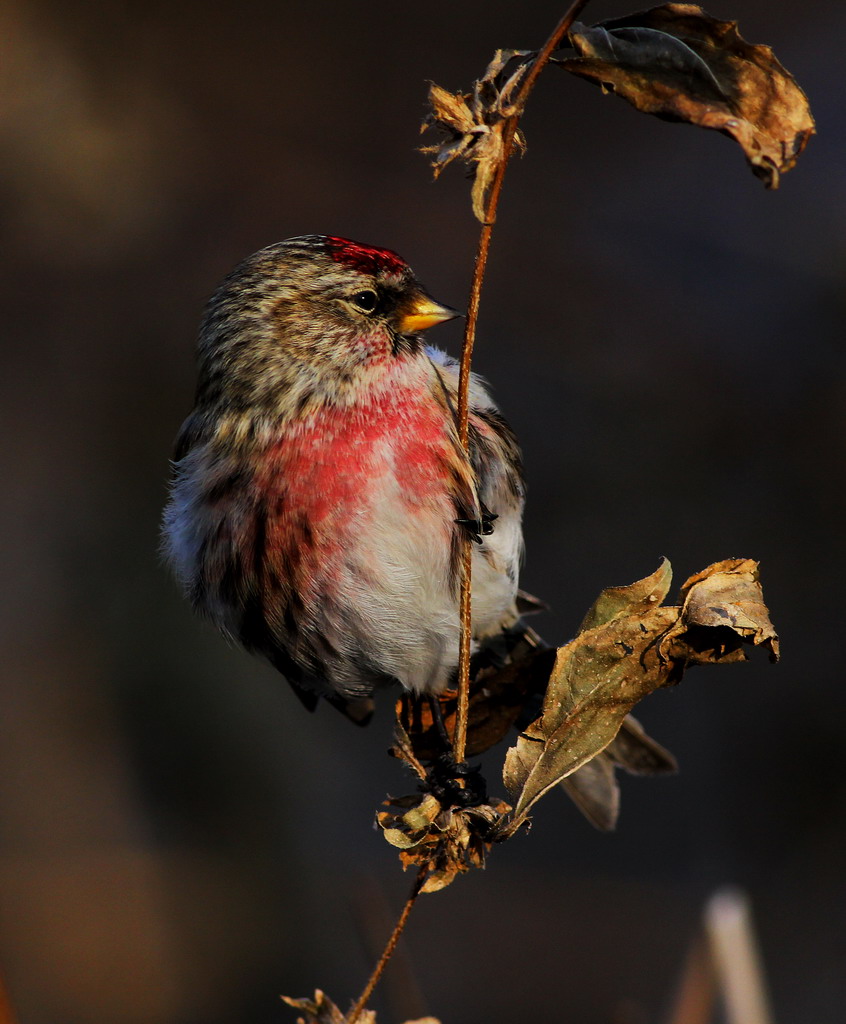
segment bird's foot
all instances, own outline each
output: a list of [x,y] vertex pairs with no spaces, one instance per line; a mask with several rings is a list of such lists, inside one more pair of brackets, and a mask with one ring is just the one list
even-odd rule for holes
[[497,514],[491,513],[483,504],[481,507],[480,518],[459,518],[454,521],[458,524],[462,526],[466,529],[470,536],[476,543],[481,544],[483,536],[488,536],[492,534],[494,530],[493,524],[495,520],[499,518]]
[[482,775],[480,766],[472,766],[466,761],[457,761],[451,751],[442,753],[432,764],[428,776],[429,791],[445,806],[465,808],[478,806],[486,803],[488,798],[486,781]]

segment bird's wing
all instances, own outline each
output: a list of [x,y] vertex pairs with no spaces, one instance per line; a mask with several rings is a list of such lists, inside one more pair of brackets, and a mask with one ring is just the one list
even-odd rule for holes
[[[522,510],[524,488],[521,452],[514,433],[499,411],[488,390],[486,381],[472,373],[470,387],[469,450],[475,485],[475,499],[467,512],[474,518],[480,519],[485,510],[495,515]],[[451,357],[433,347],[427,347],[426,352],[435,370],[447,404],[455,418],[457,412],[458,398],[459,363]]]

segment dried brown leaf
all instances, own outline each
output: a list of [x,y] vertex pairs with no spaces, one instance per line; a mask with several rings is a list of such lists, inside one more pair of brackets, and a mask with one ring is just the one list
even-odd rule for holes
[[[426,794],[419,797],[403,814],[399,815],[388,812],[379,812],[377,818],[386,841],[400,849],[409,849],[419,845],[427,836],[432,825],[442,810],[441,804],[432,794]],[[391,798],[385,804],[403,807],[407,798],[399,798],[399,801]]]
[[737,31],[737,23],[715,20],[695,4],[670,3],[626,17],[608,20],[591,27],[575,23],[568,37],[579,56],[556,62],[566,70],[619,94],[640,110],[666,119],[682,121],[719,131],[738,141],[753,172],[770,188],[778,187],[780,174],[792,169],[815,129],[807,98],[768,46],[748,44]]
[[[643,766],[643,743],[636,726],[627,726],[625,738],[610,748],[633,705],[655,689],[677,683],[687,665],[745,660],[742,644],[763,645],[777,658],[777,639],[764,606],[755,562],[745,560],[717,563],[686,582],[682,608],[658,605],[669,588],[671,569],[666,559],[655,573],[631,586],[603,591],[586,618],[585,627],[573,641],[558,649],[541,716],[522,733],[516,745],[507,752],[503,777],[508,790],[516,799],[513,823],[519,824],[541,795],[608,749],[607,758],[627,762],[632,755],[632,741]],[[606,764],[599,762],[575,786],[574,797],[589,816],[603,827],[614,818],[615,794]],[[656,743],[645,763],[671,770],[673,760]]]
[[[614,770],[617,765],[631,772],[657,774],[676,770],[676,762],[672,755],[648,736],[636,720],[629,715],[623,721],[619,732],[605,751],[601,751],[561,781],[562,788],[594,826],[604,831],[613,830],[619,814],[620,793]],[[672,576],[670,564],[665,558],[652,575],[628,587],[611,587],[603,590],[583,621],[580,632],[602,625],[622,613],[647,613],[662,602],[669,592]],[[533,764],[520,763],[520,773],[527,775]],[[527,752],[535,749],[530,747],[521,753],[521,761],[525,761]]]
[[[476,656],[470,704],[468,752],[480,752],[500,741],[513,725],[526,721],[543,694],[543,714],[525,728],[506,756],[504,780],[519,804],[513,816],[504,820],[501,805],[484,822],[443,806],[436,775],[431,779],[429,766],[443,749],[427,705],[404,696],[397,705],[397,735],[393,753],[411,766],[428,794],[392,800],[392,811],[378,815],[387,841],[399,849],[404,864],[424,865],[431,874],[428,891],[444,886],[476,859],[480,864],[489,842],[507,839],[525,823],[528,807],[558,782],[594,825],[605,830],[614,828],[619,810],[619,790],[613,771],[619,767],[633,774],[656,775],[676,771],[674,756],[650,737],[628,712],[647,692],[677,682],[687,664],[742,662],[744,644],[764,645],[777,657],[777,641],[762,598],[756,563],[742,558],[717,563],[686,581],[681,592],[682,606],[662,606],[671,586],[671,567],[665,559],[651,576],[626,587],[606,588],[590,609],[575,640],[556,651],[546,647],[540,637],[524,624],[504,633]],[[440,697],[441,715],[449,732],[454,725],[455,695],[450,693]]]
[[614,763],[605,753],[601,752],[569,776],[561,780],[561,785],[579,809],[595,827],[603,831],[612,831],[615,827],[619,813],[620,791],[615,775]]
[[[684,641],[685,634],[701,629],[699,656],[711,661],[720,651],[722,658],[738,650],[741,642],[767,647],[772,661],[779,660],[779,642],[762,597],[757,562],[749,559],[731,559],[716,564],[706,571],[690,577],[681,588],[680,599],[684,602],[678,622],[662,641],[662,649],[671,648],[677,639]],[[707,635],[713,636],[713,646],[709,649]]]
[[485,201],[504,152],[503,122],[499,122],[489,127],[487,133],[479,137],[474,151],[475,171],[471,193],[471,202],[474,215],[480,223],[484,223],[486,219]]
[[606,588],[600,594],[586,615],[579,629],[579,633],[608,623],[622,614],[647,614],[662,603],[668,595],[672,581],[672,569],[668,560],[664,557],[655,572],[649,576],[628,586]]
[[426,769],[421,763],[416,753],[410,733],[414,725],[411,716],[411,708],[420,706],[418,702],[414,702],[406,693],[397,703],[394,736],[394,745],[389,752],[392,756],[407,763],[419,778],[424,781],[428,778]]
[[[317,989],[313,999],[305,998],[298,999],[282,996],[283,1001],[294,1008],[304,1012],[305,1016],[298,1018],[297,1024],[346,1024],[347,1018],[324,992]],[[364,1009],[356,1017],[356,1024],[376,1024],[376,1012]],[[436,1018],[428,1016],[405,1022],[405,1024],[441,1024]]]
[[421,893],[438,891],[451,883],[458,874],[466,872],[472,867],[484,867],[487,851],[497,838],[501,821],[511,808],[500,800],[469,808],[453,808],[442,806],[433,795],[428,793],[386,801],[386,805],[397,809],[377,813],[377,820],[387,841],[401,850],[400,857],[404,870],[411,866],[425,869],[425,880],[420,889]]
[[[514,95],[529,67],[533,55],[528,51],[498,50],[481,78],[474,82],[471,93],[452,93],[433,83],[429,91],[430,110],[421,129],[436,128],[445,136],[439,144],[422,147],[420,151],[431,155],[435,178],[453,160],[460,159],[469,166],[473,178],[472,201],[474,215],[484,223],[487,193],[504,155],[504,131],[506,120],[518,111],[513,103]],[[514,140],[521,150],[526,147],[523,138],[518,131]],[[506,69],[516,60],[516,68],[508,76]]]
[[619,814],[620,790],[615,775],[615,768],[619,766],[631,774],[644,775],[672,774],[677,770],[677,762],[672,754],[648,735],[632,715],[627,715],[617,735],[603,751],[560,782],[561,786],[591,823],[600,830],[610,831],[615,828]]
[[[283,1001],[292,1007],[303,1012],[304,1016],[298,1018],[297,1024],[345,1024],[346,1018],[326,994],[317,988],[313,999],[305,998],[298,999],[282,996]],[[375,1012],[365,1010],[358,1016],[358,1024],[375,1024]]]
[[620,731],[605,751],[614,764],[624,769],[630,774],[650,776],[675,773],[678,769],[678,764],[673,754],[648,735],[638,721],[630,714],[624,719]]
[[462,94],[453,94],[434,83],[430,85],[429,99],[432,109],[432,116],[447,129],[459,135],[463,135],[471,131],[475,123],[467,102],[467,98]]
[[[530,65],[530,60],[536,56],[535,51],[508,49],[499,49],[495,53],[485,72],[476,84],[477,88],[488,86],[497,93],[497,101],[501,104],[509,100],[514,89],[524,77]],[[520,61],[514,72],[503,84],[502,73],[510,62],[516,59]]]

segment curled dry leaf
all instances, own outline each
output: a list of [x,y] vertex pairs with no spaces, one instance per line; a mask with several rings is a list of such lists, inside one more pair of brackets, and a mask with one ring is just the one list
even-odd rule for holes
[[[313,999],[305,998],[298,999],[285,996],[281,997],[288,1005],[303,1012],[305,1016],[299,1017],[296,1024],[346,1024],[347,1018],[326,994],[317,989]],[[356,1016],[356,1024],[376,1024],[376,1012],[364,1009]],[[438,1020],[432,1017],[426,1017],[405,1022],[405,1024],[441,1024]]]
[[392,799],[384,802],[394,810],[378,812],[377,820],[387,841],[400,850],[400,859],[405,869],[412,865],[425,870],[425,879],[420,889],[421,893],[438,891],[451,883],[458,874],[466,872],[472,867],[483,867],[488,849],[499,837],[499,827],[503,818],[511,809],[509,805],[495,800],[480,806],[461,808],[443,806],[431,793]]
[[748,44],[737,31],[737,23],[715,20],[695,4],[670,3],[626,17],[604,21],[591,27],[576,23],[568,36],[579,56],[555,62],[566,70],[618,93],[640,110],[670,120],[683,121],[725,133],[740,145],[753,172],[770,188],[778,187],[780,174],[792,169],[815,129],[807,98],[767,45]]
[[[764,603],[759,580],[758,563],[749,559],[731,559],[716,563],[703,572],[690,577],[681,588],[680,599],[684,601],[678,621],[662,640],[660,649],[669,657],[675,656],[679,645],[690,663],[698,661],[709,663],[731,655],[740,655],[733,660],[744,660],[744,654],[739,648],[740,643],[767,646],[772,661],[779,657],[779,643]],[[692,638],[696,640],[695,647],[687,642]]]
[[[480,222],[485,222],[485,200],[497,169],[503,158],[505,124],[508,118],[518,113],[514,100],[517,89],[528,69],[530,60],[534,55],[528,51],[498,50],[481,78],[474,82],[471,93],[452,93],[433,83],[429,92],[430,111],[423,123],[421,131],[433,127],[440,130],[445,137],[441,143],[420,148],[423,153],[432,154],[435,177],[453,160],[462,160],[469,166],[473,177],[472,202],[474,214]],[[518,131],[514,139],[520,149],[526,148],[522,136]],[[506,70],[516,60],[516,67]]]
[[[503,779],[516,802],[513,818],[501,827],[509,833],[525,821],[528,811],[543,794],[603,753],[611,760],[632,758],[646,768],[650,759],[636,722],[626,717],[636,702],[656,689],[677,683],[689,664],[713,664],[745,660],[744,644],[767,647],[773,660],[778,657],[778,640],[765,608],[754,560],[738,559],[717,563],[688,580],[682,589],[682,607],[662,606],[671,584],[671,567],[665,559],[655,573],[631,586],[604,590],[588,614],[577,638],[558,650],[544,700],[542,715],[524,731],[506,756]],[[574,797],[588,816],[598,800],[600,828],[615,812],[613,792],[609,801],[609,766],[601,761],[583,777],[581,791]]]
[[[345,1024],[346,1020],[345,1016],[325,993],[317,988],[313,999],[305,998],[298,999],[282,996],[283,1001],[293,1008],[301,1011],[305,1015],[298,1018],[297,1024]],[[376,1016],[374,1012],[365,1009],[358,1017],[358,1024],[375,1024]]]
[[511,809],[508,804],[494,799],[475,807],[459,808],[443,804],[428,788],[431,782],[427,768],[416,755],[399,713],[395,725],[395,742],[391,754],[408,764],[423,784],[422,791],[412,795],[387,799],[384,804],[392,810],[377,812],[377,821],[387,842],[400,850],[400,859],[404,870],[413,865],[423,870],[423,881],[419,889],[421,893],[438,891],[451,883],[458,874],[466,872],[472,867],[483,867],[487,852],[494,841],[499,841],[502,819]]

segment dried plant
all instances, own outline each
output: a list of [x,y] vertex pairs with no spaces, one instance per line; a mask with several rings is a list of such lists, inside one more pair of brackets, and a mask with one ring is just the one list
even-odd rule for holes
[[[398,701],[393,755],[406,764],[418,782],[416,792],[390,799],[376,817],[385,839],[398,850],[402,865],[417,870],[413,889],[385,949],[359,1000],[346,1017],[321,991],[311,1000],[285,1000],[303,1012],[303,1024],[366,1024],[376,1017],[366,1006],[418,896],[444,888],[472,867],[482,867],[491,848],[526,830],[536,801],[560,785],[595,826],[613,829],[620,805],[616,769],[653,776],[675,770],[675,758],[646,734],[630,713],[637,702],[656,689],[677,684],[690,666],[727,664],[746,660],[748,648],[762,647],[777,661],[778,640],[763,599],[756,561],[740,558],[715,563],[683,583],[676,605],[665,605],[673,575],[666,559],[651,576],[630,585],[602,591],[572,641],[554,649],[522,623],[470,660],[470,542],[465,542],[461,604],[462,646],[456,690],[440,696],[434,712],[406,695]],[[754,173],[771,189],[795,163],[815,129],[805,95],[768,47],[745,43],[733,22],[718,22],[696,5],[672,3],[589,27],[574,21],[588,0],[574,2],[539,51],[500,49],[468,92],[451,92],[433,83],[425,128],[440,131],[441,141],[423,147],[437,175],[457,160],[470,168],[472,212],[482,224],[465,330],[457,421],[462,442],[467,446],[469,373],[484,272],[506,166],[514,149],[526,149],[518,122],[541,71],[549,63],[624,97],[640,111],[713,129],[737,141]],[[461,801],[463,780],[445,788],[439,769],[440,730],[451,730],[456,761],[491,748],[516,728],[517,737],[503,759],[503,783],[513,804],[488,796],[482,783],[478,799]]]

